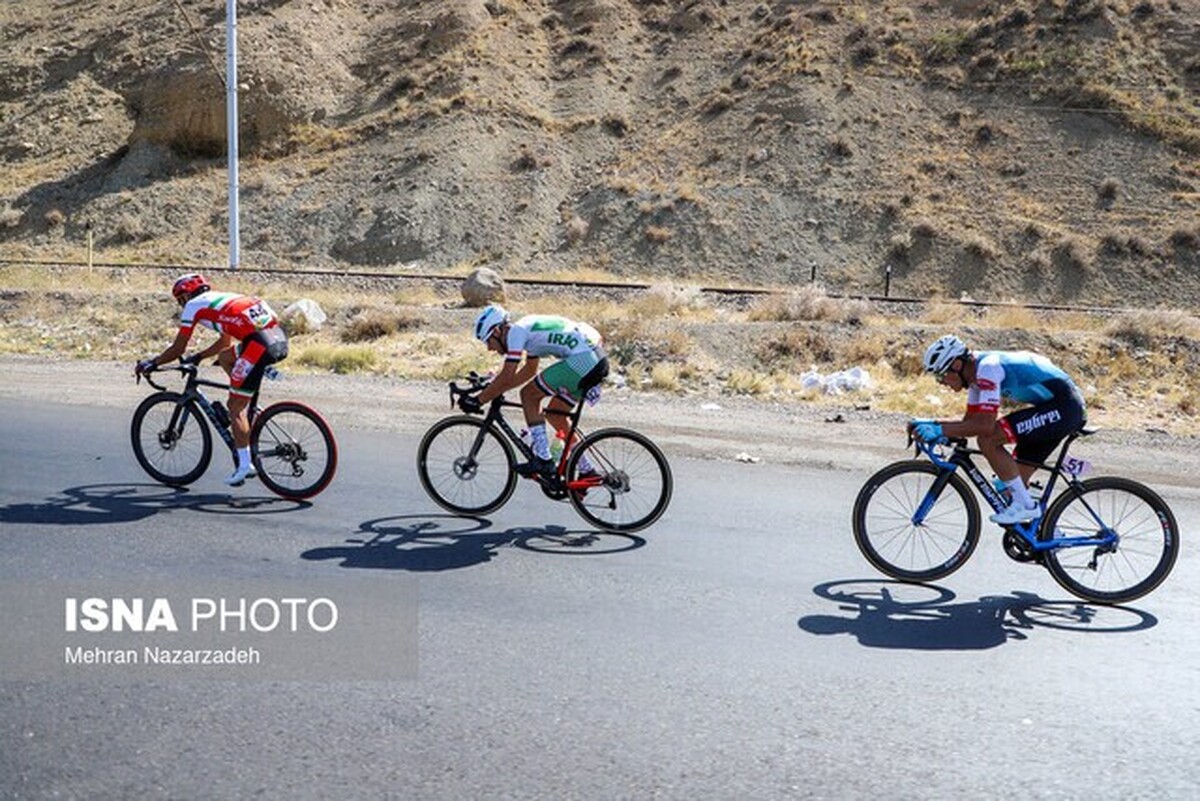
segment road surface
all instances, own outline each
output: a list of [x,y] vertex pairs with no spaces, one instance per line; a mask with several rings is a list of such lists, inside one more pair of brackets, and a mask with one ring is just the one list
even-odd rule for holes
[[1200,780],[1200,560],[1191,544],[1200,529],[1200,491],[1180,485],[1161,487],[1183,530],[1184,552],[1166,584],[1129,608],[1108,608],[1074,602],[1040,568],[1007,560],[990,526],[970,564],[928,590],[885,582],[866,565],[850,539],[849,510],[868,470],[701,459],[668,449],[677,484],[668,515],[639,536],[588,533],[568,505],[551,503],[524,482],[508,506],[484,520],[458,521],[444,515],[423,495],[413,468],[418,432],[339,428],[342,461],[334,484],[309,507],[274,500],[258,485],[229,490],[220,483],[222,461],[186,493],[152,486],[135,463],[128,442],[129,409],[0,398],[0,577],[5,583],[97,579],[112,581],[339,581],[346,587],[415,582],[418,600],[417,676],[364,681],[0,680],[0,796],[15,798],[612,798],[1193,798]]

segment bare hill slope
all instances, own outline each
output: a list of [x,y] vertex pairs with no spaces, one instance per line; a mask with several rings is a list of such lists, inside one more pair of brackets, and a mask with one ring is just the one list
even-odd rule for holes
[[[243,263],[449,267],[473,262],[529,272],[600,270],[614,273],[775,284],[808,277],[812,266],[835,291],[878,292],[888,263],[898,292],[1200,306],[1200,4],[1191,0],[928,0],[924,2],[668,0],[245,0],[240,3]],[[0,13],[5,48],[0,67],[0,257],[79,256],[84,227],[91,220],[102,257],[222,262],[225,254],[224,99],[224,4],[209,0],[8,3]]]

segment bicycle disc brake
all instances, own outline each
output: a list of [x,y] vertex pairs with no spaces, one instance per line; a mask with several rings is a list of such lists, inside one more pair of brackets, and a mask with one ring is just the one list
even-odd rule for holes
[[478,463],[474,460],[467,457],[459,457],[454,462],[453,468],[455,476],[461,480],[467,481],[471,480],[476,476],[478,469]]

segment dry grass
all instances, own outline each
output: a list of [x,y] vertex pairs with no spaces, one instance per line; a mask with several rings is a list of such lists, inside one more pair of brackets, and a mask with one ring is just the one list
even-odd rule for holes
[[652,225],[647,227],[645,231],[645,239],[649,242],[656,245],[664,244],[674,237],[673,231],[665,227]]
[[755,395],[755,396],[767,394],[772,389],[772,383],[768,375],[759,372],[743,369],[734,369],[725,381],[725,388],[734,394]]
[[809,328],[794,328],[787,331],[781,336],[770,335],[763,340],[756,351],[758,361],[766,365],[789,364],[830,364],[835,358],[835,349],[829,337],[822,331]]
[[960,303],[943,302],[926,304],[919,319],[926,324],[937,326],[948,326],[962,324],[972,318],[972,311],[970,307]]
[[289,361],[340,374],[367,371],[376,367],[379,361],[378,355],[374,349],[368,346],[342,346],[327,344],[314,344],[299,348]]
[[748,319],[755,322],[833,321],[842,322],[861,321],[871,310],[865,302],[830,298],[820,286],[809,284],[786,293],[769,295],[754,304],[748,313]]
[[[1098,425],[1166,425],[1184,432],[1200,427],[1200,318],[1183,311],[1153,310],[1114,319],[1080,313],[1034,313],[1022,307],[994,307],[985,311],[954,303],[927,305],[918,316],[862,315],[861,323],[848,322],[842,304],[812,289],[773,297],[776,306],[759,305],[746,313],[727,310],[693,287],[665,284],[621,302],[571,294],[554,297],[554,311],[591,322],[604,333],[615,368],[631,389],[672,393],[717,391],[785,401],[844,406],[851,401],[801,387],[798,377],[814,363],[824,372],[859,365],[869,370],[874,386],[853,396],[853,403],[868,402],[874,410],[924,416],[958,417],[964,398],[939,387],[920,370],[920,353],[933,332],[955,329],[981,346],[1002,347],[1011,342],[1046,353],[1078,380]],[[331,317],[323,331],[294,337],[285,371],[372,372],[397,378],[444,380],[497,367],[497,360],[466,333],[470,312],[454,309],[455,293],[420,289],[380,292],[302,286],[282,281],[257,284],[246,275],[222,276],[222,286],[263,295],[278,309],[301,296],[316,299]],[[161,350],[172,336],[177,309],[164,288],[172,276],[158,274],[0,267],[0,352],[127,361]],[[135,302],[145,312],[134,316],[120,311]],[[530,301],[526,312],[547,307],[546,301]]]
[[693,312],[711,312],[711,306],[699,286],[689,285],[678,285],[670,283],[661,283],[651,286],[646,293],[635,301],[636,313],[644,317],[650,317],[667,315],[696,317]]
[[357,313],[342,330],[340,335],[343,342],[354,343],[374,340],[403,331],[419,327],[422,323],[421,319],[406,313],[386,309],[370,308]]
[[1046,327],[1038,315],[1028,308],[1013,305],[989,307],[984,314],[983,320],[989,327],[1002,329],[1023,330],[1036,330],[1040,327]]
[[681,372],[680,365],[665,362],[654,365],[650,371],[650,386],[654,389],[676,392],[680,391],[682,387]]
[[1182,337],[1194,340],[1200,340],[1200,317],[1177,310],[1145,310],[1134,314],[1121,315],[1106,325],[1104,331],[1110,336],[1140,345],[1146,345],[1157,337]]

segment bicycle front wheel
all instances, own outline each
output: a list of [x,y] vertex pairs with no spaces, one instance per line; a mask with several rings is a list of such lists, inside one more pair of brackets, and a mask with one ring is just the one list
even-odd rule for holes
[[605,531],[623,533],[644,529],[659,519],[668,506],[673,488],[673,479],[667,460],[659,448],[645,436],[630,430],[614,428],[594,432],[586,436],[572,449],[566,472],[568,479],[568,496],[573,507],[587,521]]
[[131,426],[131,440],[136,459],[145,472],[158,482],[171,486],[185,486],[197,480],[208,467],[212,453],[212,435],[197,406],[179,393],[165,391],[152,394],[143,400],[134,413]]
[[318,495],[332,480],[337,468],[337,446],[330,427],[318,412],[300,403],[288,401],[275,404],[255,415],[251,433],[251,449],[253,462],[259,478],[272,492],[289,499],[304,499]]
[[927,499],[941,472],[935,465],[922,461],[906,461],[888,465],[870,478],[859,492],[853,509],[852,520],[855,542],[866,559],[877,569],[894,579],[920,582],[936,580],[951,574],[965,563],[977,546],[980,533],[980,511],[968,485],[959,475],[952,474],[919,523],[913,522],[918,510]]
[[1056,499],[1047,512],[1042,530],[1052,532],[1054,537],[1102,537],[1110,530],[1119,537],[1115,545],[1063,547],[1046,552],[1044,563],[1053,577],[1064,589],[1081,598],[1098,603],[1115,604],[1132,601],[1154,590],[1171,571],[1178,555],[1179,537],[1177,525],[1171,510],[1157,493],[1140,483],[1117,477],[1099,477],[1083,481],[1078,488],[1068,488]]
[[418,448],[418,474],[422,485],[432,500],[444,509],[457,514],[485,515],[503,506],[514,492],[518,477],[514,470],[515,458],[511,446],[495,428],[474,417],[457,416],[440,420],[425,434]]

